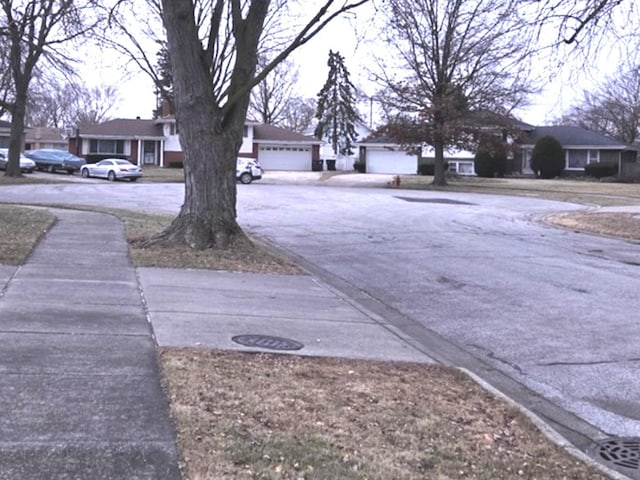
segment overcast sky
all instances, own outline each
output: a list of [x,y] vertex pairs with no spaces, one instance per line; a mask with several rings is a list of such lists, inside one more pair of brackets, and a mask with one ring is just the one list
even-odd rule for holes
[[[375,94],[375,87],[368,79],[367,67],[372,57],[375,46],[376,28],[371,18],[372,11],[362,6],[355,23],[353,17],[337,20],[307,44],[294,53],[291,58],[299,67],[299,94],[314,98],[322,87],[326,79],[328,71],[326,64],[329,50],[339,51],[343,55],[354,84],[368,95]],[[524,121],[536,125],[546,124],[570,108],[582,95],[583,88],[592,85],[597,79],[610,74],[615,70],[617,63],[611,59],[611,52],[606,50],[601,55],[606,61],[600,62],[601,68],[592,67],[588,72],[584,68],[568,65],[559,71],[556,61],[551,60],[546,64],[539,65],[541,69],[551,72],[547,86],[541,94],[531,98],[531,106],[515,113]],[[116,78],[119,82],[121,97],[118,108],[113,111],[113,117],[136,118],[150,118],[155,102],[152,82],[142,73],[123,80],[117,71],[103,69],[98,79],[107,82],[109,78]]]

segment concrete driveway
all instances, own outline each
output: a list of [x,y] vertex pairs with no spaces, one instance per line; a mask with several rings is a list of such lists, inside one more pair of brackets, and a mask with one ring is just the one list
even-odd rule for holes
[[[518,385],[535,392],[527,396],[530,408],[545,402],[541,414],[571,432],[596,427],[589,435],[640,436],[640,377],[636,373],[640,361],[639,280],[640,246],[618,240],[580,234],[543,226],[535,220],[551,212],[582,208],[575,205],[526,198],[366,188],[336,188],[259,184],[239,185],[239,222],[253,233],[269,239],[300,258],[309,268],[432,348],[443,360],[462,364],[518,397]],[[0,188],[0,201],[97,204],[115,207],[177,213],[183,193],[181,185],[72,183],[63,185],[27,185]],[[550,412],[557,405],[572,415],[557,418]]]

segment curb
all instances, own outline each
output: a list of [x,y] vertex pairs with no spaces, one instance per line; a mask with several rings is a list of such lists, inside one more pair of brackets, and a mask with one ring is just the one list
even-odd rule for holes
[[518,403],[485,381],[477,375],[463,367],[453,367],[468,376],[489,393],[499,398],[525,415],[538,429],[547,439],[575,458],[596,469],[614,480],[633,480],[633,479],[616,470],[610,468],[595,460],[582,451],[577,448],[542,419],[524,406]]

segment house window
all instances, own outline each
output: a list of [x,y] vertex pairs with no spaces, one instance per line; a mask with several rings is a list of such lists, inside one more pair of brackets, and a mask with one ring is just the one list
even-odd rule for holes
[[567,150],[567,169],[583,169],[588,164],[593,163],[597,163],[599,160],[598,150],[592,150],[583,149],[579,150]]
[[243,128],[243,137],[246,138],[247,138],[249,134],[248,130],[248,126],[246,124]]
[[90,139],[90,154],[111,154],[124,155],[124,140],[108,140]]

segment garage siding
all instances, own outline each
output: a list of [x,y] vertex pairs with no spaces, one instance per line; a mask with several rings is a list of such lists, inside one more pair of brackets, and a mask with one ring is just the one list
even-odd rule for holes
[[374,150],[367,148],[366,169],[367,173],[402,174],[417,174],[417,156],[413,155],[407,155],[404,151]]
[[312,151],[311,147],[267,146],[259,146],[258,159],[263,169],[267,171],[272,170],[299,171],[312,171]]

